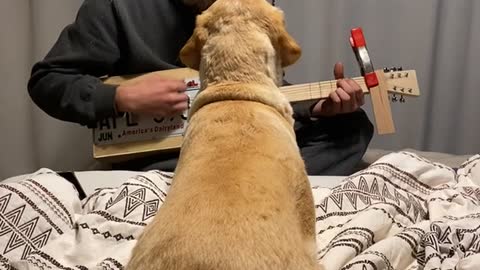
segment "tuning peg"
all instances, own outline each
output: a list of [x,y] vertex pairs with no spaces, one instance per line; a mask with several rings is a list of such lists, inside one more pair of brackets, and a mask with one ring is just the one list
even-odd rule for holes
[[405,99],[403,95],[401,95],[400,101],[401,103],[405,103]]
[[395,67],[391,67],[390,70],[393,71],[397,71],[397,68]]
[[389,68],[385,68],[383,69],[384,73],[386,73],[390,72],[390,69]]
[[397,71],[403,71],[403,67],[401,66],[399,67],[397,67]]
[[393,94],[392,99],[391,97],[392,102],[397,102],[397,98],[395,94]]

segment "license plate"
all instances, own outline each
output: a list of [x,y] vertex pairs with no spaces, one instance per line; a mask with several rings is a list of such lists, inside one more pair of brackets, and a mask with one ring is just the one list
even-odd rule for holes
[[199,79],[195,78],[193,79],[186,79],[187,88],[186,93],[189,99],[188,109],[180,115],[165,118],[140,115],[136,115],[129,113],[120,118],[109,118],[98,122],[96,128],[93,129],[93,143],[97,145],[110,145],[131,142],[154,140],[175,136],[181,136],[184,134],[187,124],[188,110],[192,101],[198,92],[200,87]]

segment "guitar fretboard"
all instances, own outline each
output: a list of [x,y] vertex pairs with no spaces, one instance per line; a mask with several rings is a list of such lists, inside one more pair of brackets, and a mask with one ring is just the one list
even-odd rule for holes
[[[331,92],[337,89],[337,80],[332,80],[328,81],[309,83],[299,84],[288,86],[282,86],[280,89],[287,97],[290,102],[303,101],[307,100],[322,99],[328,98]],[[352,78],[362,89],[364,93],[369,93],[368,89],[363,78],[364,77],[355,77],[357,78]]]

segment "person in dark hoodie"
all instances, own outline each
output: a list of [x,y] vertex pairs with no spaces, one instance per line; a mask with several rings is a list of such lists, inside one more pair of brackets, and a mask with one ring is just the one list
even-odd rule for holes
[[[99,77],[143,73],[185,67],[178,58],[179,51],[193,32],[196,15],[207,8],[215,0],[84,0],[73,23],[65,27],[44,59],[34,64],[28,84],[28,93],[35,104],[50,116],[60,120],[76,123],[91,129],[102,119],[114,117],[126,112],[145,114],[155,116],[169,116],[181,113],[187,108],[186,84],[182,81],[163,79],[149,79],[127,86],[105,85]],[[363,93],[357,82],[344,77],[342,63],[335,63],[334,73],[338,88],[327,99],[293,104],[297,140],[309,175],[347,175],[352,173],[364,154],[373,136],[373,126],[365,112],[360,108],[364,103]],[[113,169],[144,170],[157,169],[167,171],[174,171],[178,157],[178,152],[151,156],[113,165]]]

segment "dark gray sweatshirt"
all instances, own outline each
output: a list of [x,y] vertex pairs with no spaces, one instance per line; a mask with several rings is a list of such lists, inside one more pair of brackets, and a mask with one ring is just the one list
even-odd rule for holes
[[58,119],[77,123],[91,127],[95,126],[97,121],[115,115],[114,103],[115,86],[103,84],[99,77],[141,73],[181,67],[182,65],[178,58],[178,52],[192,33],[195,16],[175,0],[86,0],[81,6],[74,22],[65,28],[52,48],[43,60],[35,64],[32,69],[32,74],[28,84],[28,91],[33,101],[49,115]]
[[74,22],[65,28],[52,48],[43,60],[34,65],[28,85],[28,91],[32,99],[44,112],[57,119],[78,123],[90,127],[95,127],[97,122],[105,118],[115,116],[115,86],[103,84],[99,77],[141,73],[183,67],[178,57],[178,53],[193,31],[195,15],[178,0],[85,0],[81,6]]

